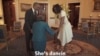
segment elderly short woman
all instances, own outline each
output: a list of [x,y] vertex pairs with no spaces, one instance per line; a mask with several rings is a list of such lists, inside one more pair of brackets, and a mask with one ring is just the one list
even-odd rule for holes
[[36,22],[35,21],[32,27],[32,31],[33,35],[32,37],[33,45],[35,51],[44,52],[46,47],[46,37],[47,39],[46,33],[49,33],[50,35],[54,35],[55,33],[48,25],[44,20],[44,16],[43,15],[39,15]]

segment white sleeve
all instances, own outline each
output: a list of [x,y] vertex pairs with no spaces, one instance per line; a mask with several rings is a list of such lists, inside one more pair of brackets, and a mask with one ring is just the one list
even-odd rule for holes
[[66,12],[65,11],[61,11],[61,17],[65,17],[66,16]]
[[63,19],[63,23],[66,23],[66,19],[65,21],[66,16],[66,12],[65,11],[61,11],[61,18]]

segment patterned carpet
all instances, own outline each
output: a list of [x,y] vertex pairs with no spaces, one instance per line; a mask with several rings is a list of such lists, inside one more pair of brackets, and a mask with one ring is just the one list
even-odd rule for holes
[[[68,50],[72,45],[71,51],[72,50],[71,52],[73,53],[71,53],[66,50],[65,51],[67,54],[65,55],[70,56],[99,56],[100,55],[100,51],[93,46],[87,43],[81,41],[75,40],[74,40],[70,43],[70,47],[65,46],[67,47]],[[55,44],[54,45],[53,41],[49,41],[47,44],[47,49],[50,53],[52,51],[53,52],[58,52],[54,50],[56,49],[54,48]],[[68,52],[69,53],[67,53],[67,52]]]
[[[63,52],[68,53],[65,55],[70,56],[100,56],[100,47],[99,43],[100,39],[98,38],[99,39],[95,38],[91,38],[88,40],[82,35],[78,33],[75,32],[74,35],[73,41],[68,45],[65,46],[68,47],[64,50],[66,51]],[[16,36],[18,38],[15,38],[11,41],[9,43],[9,49],[10,50],[6,51],[6,48],[5,48],[1,50],[0,51],[0,56],[27,56],[26,53],[25,41],[25,37],[23,35],[21,36],[20,37],[19,33],[17,34],[18,33],[15,34],[10,34],[10,38],[12,38]],[[51,51],[54,52],[58,52],[60,51],[56,51],[55,48],[55,44],[54,44],[52,39],[54,39],[49,36],[47,42],[48,40],[47,44],[46,51],[51,52]],[[70,53],[70,50],[68,51],[69,50],[65,50],[70,48],[72,53]]]
[[[20,37],[22,38],[19,38],[13,41],[9,42],[10,43],[9,46],[9,51],[6,51],[6,49],[4,49],[1,51],[0,52],[0,56],[26,56],[26,52],[25,49],[26,51],[25,47],[25,43],[24,39],[25,41],[24,37]],[[100,54],[99,50],[93,46],[87,43],[81,41],[73,40],[71,44],[73,45],[73,48],[71,49],[76,48],[74,46],[76,45],[77,46],[82,49],[81,50],[81,51],[77,53],[72,54],[68,54],[68,53],[65,55],[70,56],[99,56]],[[54,46],[55,45],[52,40],[47,42],[47,46],[46,51],[47,49],[50,53],[52,51],[53,52],[58,52],[56,51],[55,51]],[[76,49],[76,51],[77,51],[77,50]],[[65,50],[65,52],[66,52],[66,51]],[[61,56],[61,55],[60,54],[60,56]]]

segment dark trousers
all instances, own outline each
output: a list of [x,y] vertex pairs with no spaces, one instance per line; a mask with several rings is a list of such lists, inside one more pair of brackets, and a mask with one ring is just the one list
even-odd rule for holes
[[33,49],[32,37],[32,33],[28,32],[25,32],[26,44],[26,51],[29,52],[33,50],[34,48]]

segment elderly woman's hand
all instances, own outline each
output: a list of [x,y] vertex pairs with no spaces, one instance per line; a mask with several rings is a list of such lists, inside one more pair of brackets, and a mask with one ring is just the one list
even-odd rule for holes
[[43,15],[37,15],[37,17],[43,17]]
[[55,33],[58,34],[59,33],[59,29],[55,30]]

